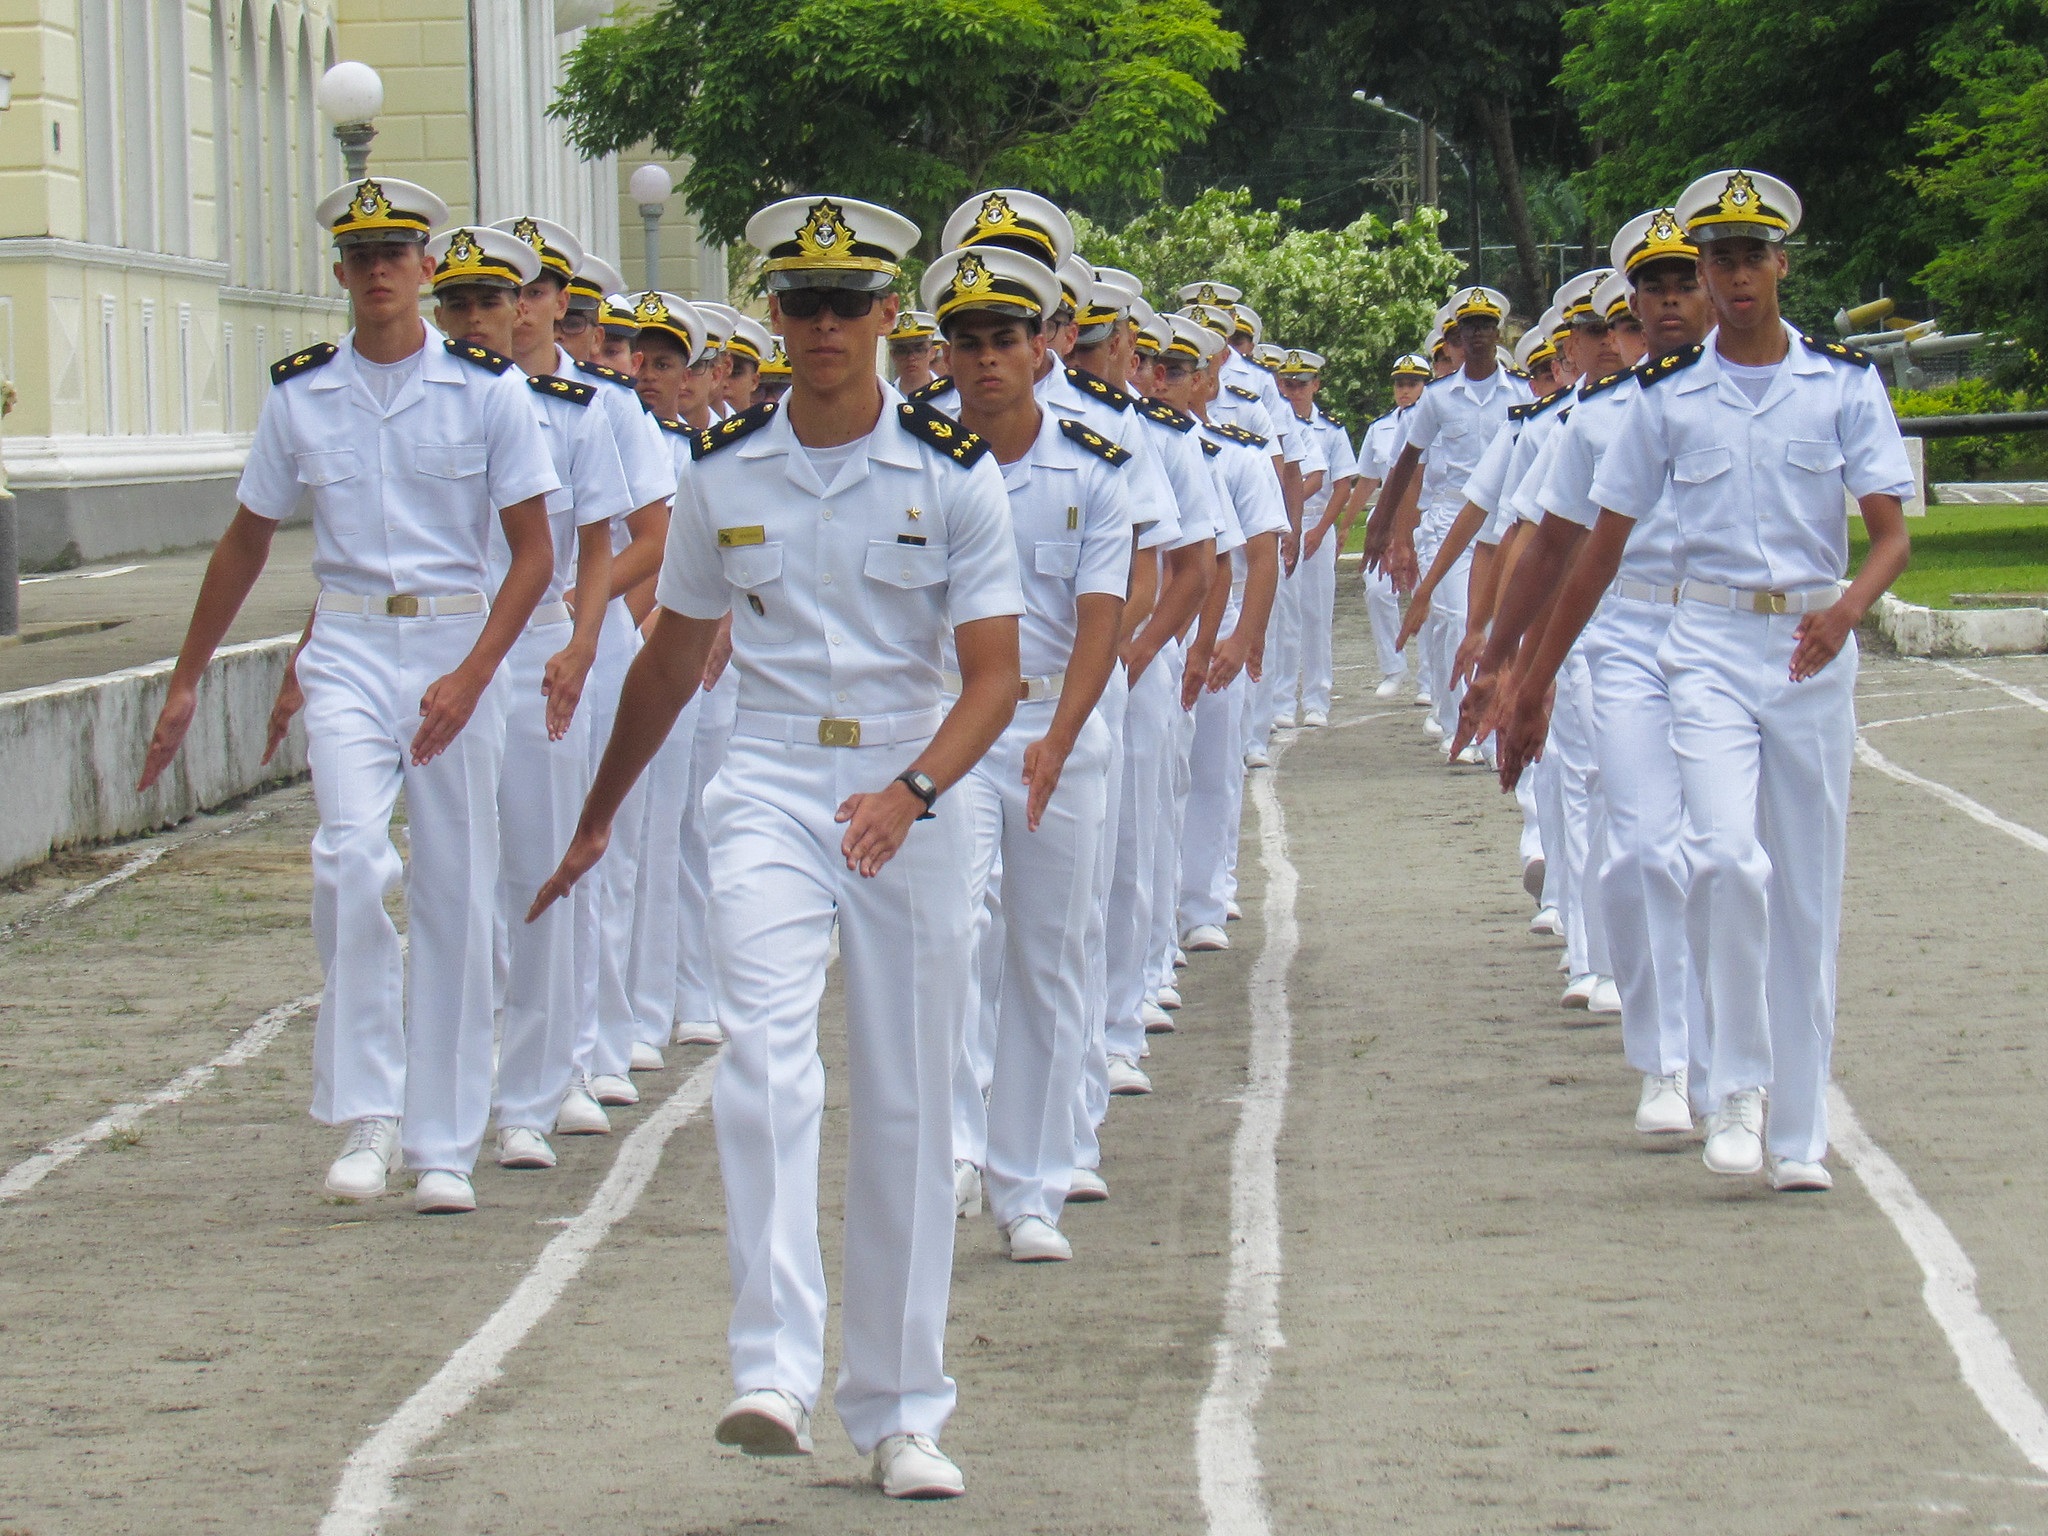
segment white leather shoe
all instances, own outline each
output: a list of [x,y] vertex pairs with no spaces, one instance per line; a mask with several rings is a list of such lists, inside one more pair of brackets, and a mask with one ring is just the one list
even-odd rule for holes
[[638,1091],[627,1076],[619,1074],[594,1075],[589,1081],[588,1090],[600,1105],[618,1107],[636,1105],[640,1099]]
[[1313,729],[1327,727],[1329,722],[1327,713],[1319,710],[1311,710],[1302,715],[1300,723],[1302,728]]
[[662,1071],[665,1066],[665,1061],[661,1052],[653,1046],[637,1040],[632,1047],[629,1072]]
[[1374,690],[1375,697],[1382,700],[1391,699],[1397,694],[1402,677],[1399,673],[1384,677]]
[[1622,1011],[1622,1002],[1617,983],[1612,977],[1598,977],[1586,1005],[1589,1012],[1596,1015],[1619,1016]]
[[527,1170],[551,1169],[557,1166],[557,1157],[542,1134],[528,1127],[499,1127],[497,1161],[501,1168]]
[[1071,1173],[1066,1203],[1097,1203],[1109,1199],[1109,1187],[1098,1171],[1076,1167]]
[[1183,938],[1185,950],[1197,952],[1212,952],[1226,950],[1231,946],[1227,935],[1221,925],[1203,924],[1190,929]]
[[609,1135],[611,1130],[609,1119],[590,1091],[586,1080],[580,1079],[572,1084],[558,1109],[555,1125],[556,1135]]
[[1175,986],[1169,984],[1159,988],[1154,995],[1154,1000],[1159,1007],[1169,1012],[1178,1011],[1183,1005],[1182,997]]
[[1457,753],[1454,760],[1457,764],[1470,766],[1486,764],[1484,754],[1478,743],[1469,744]]
[[1010,1260],[1020,1263],[1063,1262],[1073,1258],[1072,1245],[1052,1224],[1035,1215],[1028,1215],[1014,1221],[1006,1231]]
[[1106,1074],[1109,1093],[1114,1096],[1146,1095],[1152,1092],[1152,1085],[1148,1075],[1128,1058],[1112,1055],[1108,1057]]
[[1573,978],[1565,989],[1560,1001],[1560,1006],[1567,1009],[1586,1009],[1599,978],[1591,973],[1586,973]]
[[467,1175],[449,1170],[431,1170],[421,1174],[415,1192],[415,1211],[421,1214],[461,1214],[473,1212],[477,1207],[471,1181]]
[[1729,1093],[1720,1108],[1709,1117],[1703,1157],[1706,1166],[1713,1172],[1735,1176],[1756,1174],[1764,1169],[1764,1094],[1760,1087]]
[[1824,1192],[1834,1188],[1831,1172],[1821,1162],[1808,1162],[1772,1157],[1768,1159],[1771,1187],[1779,1192]]
[[1271,764],[1271,759],[1265,750],[1255,748],[1244,755],[1244,767],[1249,770],[1254,769],[1269,768]]
[[1297,717],[1292,714],[1277,714],[1272,723],[1274,729],[1297,729]]
[[717,1023],[712,1021],[676,1021],[670,1042],[674,1045],[719,1045],[723,1043],[723,1035]]
[[954,1187],[957,1219],[968,1219],[978,1216],[983,1208],[983,1189],[981,1172],[975,1164],[964,1159],[954,1161]]
[[388,1174],[402,1166],[397,1119],[372,1116],[352,1122],[341,1152],[330,1165],[323,1186],[330,1195],[351,1199],[370,1199],[385,1194]]
[[762,1457],[787,1457],[813,1454],[809,1413],[793,1395],[778,1389],[758,1389],[740,1394],[722,1413],[713,1435],[717,1443],[737,1447],[747,1455]]
[[1226,902],[1226,921],[1240,921],[1243,915],[1241,907],[1238,902],[1233,899]]
[[1419,689],[1411,702],[1417,707],[1427,708],[1433,706],[1433,696],[1425,689]]
[[1563,937],[1563,926],[1560,915],[1555,907],[1543,907],[1530,920],[1528,930],[1531,934]]
[[1540,902],[1547,871],[1546,859],[1540,855],[1524,863],[1522,874],[1522,882],[1527,896]]
[[876,1447],[871,1464],[871,1478],[885,1496],[900,1499],[940,1499],[960,1497],[965,1492],[964,1478],[958,1467],[943,1454],[931,1437],[921,1434],[892,1434]]
[[1445,733],[1443,727],[1433,717],[1426,717],[1422,724],[1422,732],[1428,738],[1434,741],[1443,739]]
[[1682,1067],[1677,1073],[1667,1076],[1645,1074],[1633,1125],[1639,1134],[1658,1136],[1682,1135],[1691,1132],[1693,1122],[1686,1091],[1687,1071]]
[[1141,1003],[1140,1013],[1146,1034],[1162,1034],[1176,1032],[1176,1027],[1171,1014],[1151,1001]]
[[1188,968],[1189,960],[1184,949],[1176,947],[1172,962],[1172,968],[1176,970]]

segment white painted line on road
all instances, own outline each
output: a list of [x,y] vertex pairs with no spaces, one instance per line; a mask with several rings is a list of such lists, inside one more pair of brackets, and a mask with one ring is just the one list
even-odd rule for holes
[[2004,833],[2037,852],[2048,854],[2048,838],[2031,828],[2005,818],[1962,793],[1946,785],[1914,773],[1885,757],[1859,735],[1855,746],[1858,761],[1901,782],[1920,789],[1983,825]]
[[1992,687],[2021,703],[2048,714],[2048,699],[2028,688],[1963,666],[1952,661],[1934,660],[1929,663],[1971,681]]
[[144,564],[131,564],[108,569],[90,572],[80,573],[81,579],[104,579],[132,573],[144,569]]
[[1948,1227],[1919,1194],[1905,1173],[1865,1132],[1844,1093],[1831,1084],[1828,1097],[1832,1141],[1902,1237],[1923,1271],[1922,1300],[1954,1350],[1964,1381],[1993,1420],[2034,1467],[2048,1472],[2048,1411],[2026,1381],[2008,1342],[1980,1303],[1974,1266]]
[[58,1168],[120,1132],[130,1130],[155,1109],[183,1101],[222,1070],[246,1064],[262,1053],[292,1020],[320,1003],[320,993],[298,997],[263,1014],[226,1049],[209,1061],[189,1068],[139,1101],[117,1106],[87,1128],[55,1141],[0,1176],[0,1203],[20,1198]]
[[482,1326],[349,1457],[330,1507],[320,1526],[320,1536],[373,1536],[397,1507],[396,1480],[412,1457],[501,1373],[503,1362],[553,1307],[615,1224],[630,1214],[657,1167],[667,1141],[708,1102],[718,1054],[701,1064],[625,1141],[602,1183],[582,1212],[547,1244],[512,1294]]
[[[1210,1531],[1218,1536],[1265,1536],[1271,1529],[1257,1444],[1256,1413],[1271,1371],[1271,1352],[1286,1345],[1279,1326],[1279,1293],[1283,1268],[1276,1146],[1283,1123],[1290,1072],[1292,1024],[1287,991],[1288,975],[1300,941],[1295,905],[1300,877],[1288,854],[1285,815],[1276,790],[1276,773],[1251,774],[1247,791],[1257,810],[1266,887],[1262,904],[1266,940],[1248,983],[1251,1031],[1249,1065],[1231,1163],[1231,1259],[1222,1330],[1213,1344],[1213,1373],[1197,1412],[1195,1446],[1200,1492]],[[1276,744],[1276,767],[1298,735]]]
[[1910,723],[1949,718],[1953,716],[1989,712],[2007,712],[2022,706],[2015,704],[1979,706],[1956,709],[1931,711],[1907,716],[1860,722],[1857,729],[1864,731],[1902,723]]

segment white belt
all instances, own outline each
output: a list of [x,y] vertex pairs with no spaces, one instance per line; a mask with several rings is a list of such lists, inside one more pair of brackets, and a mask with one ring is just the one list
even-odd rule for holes
[[[1019,702],[1055,701],[1059,698],[1063,690],[1065,674],[1063,670],[1048,675],[1021,677],[1017,698]],[[963,681],[959,674],[949,672],[942,674],[941,688],[949,697],[957,698],[962,691]]]
[[381,597],[346,594],[324,591],[317,596],[316,611],[336,612],[368,617],[375,616],[407,618],[471,615],[485,612],[489,606],[486,599],[480,592],[438,596],[398,594]]
[[934,706],[923,710],[861,717],[820,718],[741,709],[735,713],[734,735],[800,745],[836,747],[880,746],[925,740],[936,732],[945,715],[944,707]]
[[1662,586],[1632,580],[1622,579],[1614,582],[1609,590],[1612,595],[1623,598],[1662,605],[1675,605],[1679,598],[1679,588]]
[[1732,610],[1762,614],[1796,614],[1822,610],[1832,606],[1840,597],[1843,589],[1839,583],[1807,592],[1738,589],[1697,581],[1685,581],[1680,590],[1681,600],[1700,603]]
[[570,622],[572,617],[567,603],[559,600],[554,602],[541,604],[537,606],[527,624],[529,630],[547,625],[566,623]]

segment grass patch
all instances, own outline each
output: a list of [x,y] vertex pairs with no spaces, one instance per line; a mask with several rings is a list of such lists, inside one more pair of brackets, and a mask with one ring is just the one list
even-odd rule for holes
[[[1955,594],[2048,593],[2048,506],[1938,506],[1929,507],[1926,517],[1907,520],[1913,546],[1911,564],[1892,590],[1904,601],[1937,608],[1952,607]],[[1849,519],[1851,571],[1858,569],[1868,547],[1861,518]]]

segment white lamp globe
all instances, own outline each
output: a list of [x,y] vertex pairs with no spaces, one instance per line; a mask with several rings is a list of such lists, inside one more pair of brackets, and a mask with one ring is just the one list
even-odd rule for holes
[[640,208],[658,207],[665,204],[673,190],[673,179],[667,169],[657,164],[645,164],[635,170],[629,178],[628,191]]
[[316,104],[323,115],[332,123],[338,125],[354,125],[371,122],[381,110],[385,91],[380,76],[371,66],[358,61],[343,61],[335,65],[324,74],[316,90]]

